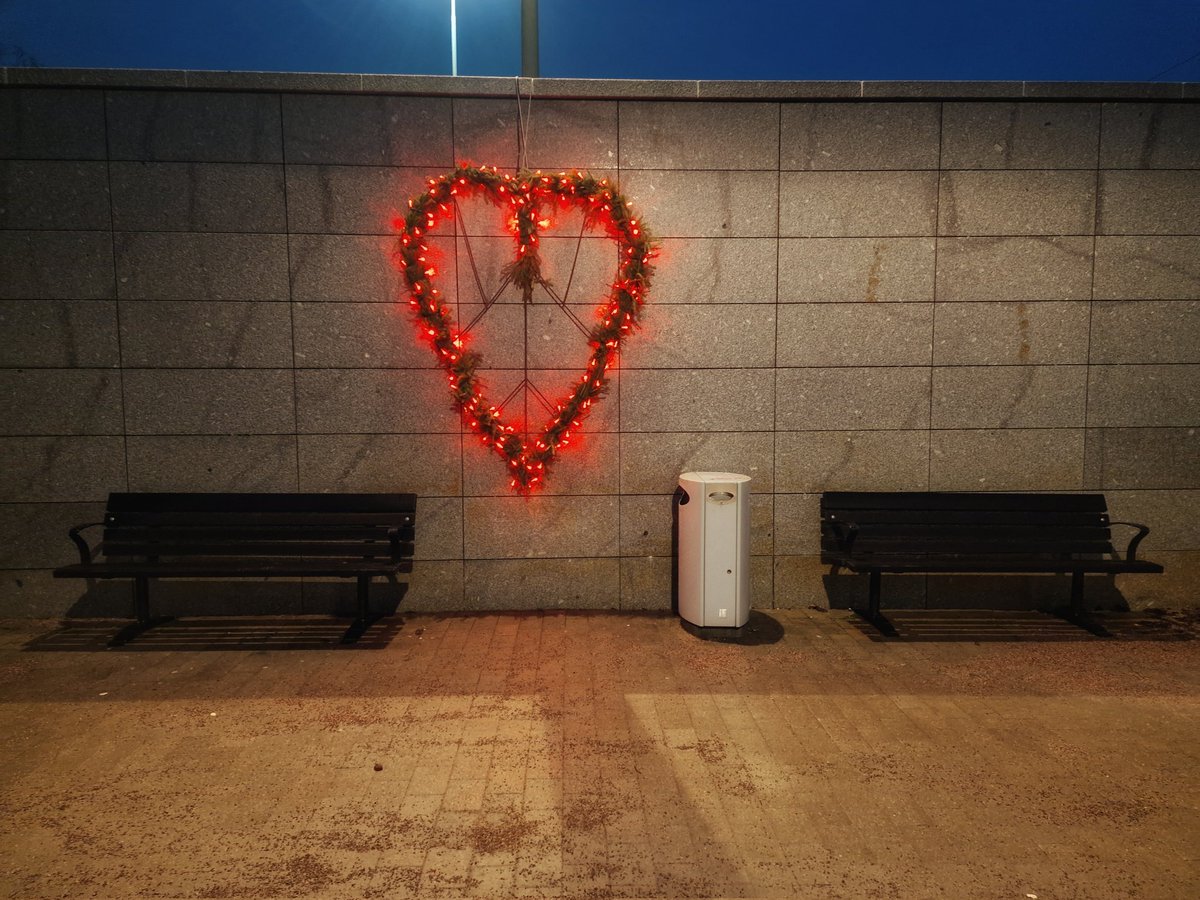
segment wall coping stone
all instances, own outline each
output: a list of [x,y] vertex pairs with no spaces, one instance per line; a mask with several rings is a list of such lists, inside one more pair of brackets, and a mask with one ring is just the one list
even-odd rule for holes
[[340,93],[465,97],[509,97],[517,94],[545,99],[708,100],[1076,100],[1200,100],[1200,82],[905,81],[804,81],[656,80],[566,78],[536,78],[418,75],[60,68],[0,68],[0,85],[14,86]]

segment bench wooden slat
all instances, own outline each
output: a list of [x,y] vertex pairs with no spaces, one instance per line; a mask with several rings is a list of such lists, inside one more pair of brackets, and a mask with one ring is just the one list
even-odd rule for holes
[[[161,557],[184,556],[253,556],[276,557],[334,556],[392,557],[393,549],[386,539],[374,543],[354,541],[326,542],[312,540],[278,541],[261,539],[220,541],[207,539],[192,541],[178,539],[167,541],[148,541],[104,540],[101,547],[105,556],[156,556]],[[395,556],[412,555],[412,544],[396,542]]]
[[156,578],[203,577],[268,577],[273,575],[322,577],[342,577],[411,572],[412,560],[395,561],[277,558],[235,560],[198,558],[185,561],[152,562],[118,561],[67,566],[55,571],[61,577],[85,577],[102,578],[147,576]]
[[217,512],[235,514],[254,512],[342,513],[346,511],[383,513],[393,518],[398,511],[416,512],[416,494],[406,493],[251,493],[236,492],[192,493],[170,492],[155,493],[115,492],[109,496],[108,510],[112,512]]
[[[297,524],[293,525],[266,525],[246,526],[242,525],[146,526],[109,526],[105,531],[105,538],[118,541],[142,541],[152,539],[164,541],[179,540],[260,540],[264,539],[295,540],[356,541],[387,540],[392,526],[384,524],[362,525]],[[395,527],[399,540],[411,541],[415,535],[412,524]]]
[[965,510],[887,509],[823,506],[824,514],[830,521],[849,520],[862,524],[997,525],[1047,525],[1080,526],[1095,525],[1098,521],[1108,522],[1107,515],[1098,520],[1095,510]]
[[254,511],[242,513],[226,513],[200,510],[183,512],[145,512],[135,511],[106,514],[106,523],[122,526],[133,525],[157,526],[162,525],[171,526],[208,525],[212,526],[271,525],[292,526],[304,524],[321,525],[379,525],[412,524],[413,513],[393,513],[348,511],[340,513],[328,512],[303,513],[272,511]]
[[1041,510],[1106,511],[1106,503],[1103,494],[1056,494],[976,492],[825,492],[821,501],[826,508],[865,509],[953,510]]

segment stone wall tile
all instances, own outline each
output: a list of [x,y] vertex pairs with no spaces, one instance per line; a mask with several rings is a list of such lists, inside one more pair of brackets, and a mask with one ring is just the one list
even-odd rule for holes
[[777,232],[777,174],[772,172],[725,172],[628,170],[621,173],[621,189],[627,200],[632,202],[652,233],[658,237],[774,237]]
[[[774,579],[775,585],[774,608],[787,609],[867,609],[868,577],[844,571],[831,575],[829,565],[821,562],[819,555],[780,555],[775,557]],[[922,574],[910,575],[890,574],[880,583],[883,609],[911,609],[924,607],[926,576]]]
[[[1153,558],[1157,551],[1200,551],[1200,519],[1194,514],[1200,503],[1200,490],[1106,490],[1110,518],[1114,521],[1134,522],[1147,525],[1152,531],[1138,547],[1139,558]],[[1113,542],[1120,552],[1125,550],[1129,540],[1138,532],[1127,526],[1113,525]]]
[[64,434],[119,434],[122,430],[121,376],[110,369],[0,369],[0,432],[11,435]]
[[1108,103],[1103,106],[1103,124],[1100,152],[1100,167],[1105,168],[1158,168],[1167,169],[1200,168],[1200,106],[1194,103]]
[[113,162],[110,166],[112,190],[112,226],[120,231],[283,232],[286,228],[284,181],[284,169],[281,165],[166,162]]
[[453,160],[469,160],[472,164],[515,170],[519,163],[519,136],[521,117],[516,98],[501,99],[479,98],[454,98],[453,103]]
[[401,303],[316,303],[294,303],[292,307],[296,366],[307,368],[436,368],[438,362],[431,348],[420,339],[408,306]]
[[54,437],[0,437],[0,457],[6,461],[0,468],[0,502],[66,502],[105,501],[110,491],[127,490],[124,438],[115,436],[58,436]]
[[[68,537],[68,530],[83,523],[103,521],[104,505],[99,503],[5,503],[0,506],[0,569],[25,568],[51,568],[79,562],[79,553]],[[84,532],[84,538],[94,543],[99,537],[101,529],[92,529]]]
[[1084,429],[1059,428],[1047,429],[1008,429],[996,429],[932,431],[931,437],[930,489],[936,491],[1077,491],[1083,488]]
[[121,353],[125,366],[151,368],[260,367],[288,367],[293,363],[290,304],[277,302],[257,302],[160,301],[156,302],[122,302],[120,312]]
[[775,240],[767,238],[720,238],[690,239],[662,239],[649,294],[649,302],[656,305],[675,303],[774,303],[776,294],[777,247]]
[[240,434],[245,435],[295,433],[293,374],[291,370],[241,369],[127,369],[124,373],[124,392],[127,434]]
[[298,437],[300,491],[322,492],[412,492],[424,497],[455,496],[462,493],[462,437],[457,434],[303,434]]
[[918,236],[934,234],[937,200],[937,177],[934,172],[785,172],[779,177],[780,206],[779,229],[782,237],[867,237]]
[[328,369],[324,370],[297,370],[296,377],[298,431],[302,433],[459,433],[459,419],[451,404],[451,399],[445,377],[440,371]]
[[493,560],[466,560],[464,576],[464,608],[474,610],[591,609],[616,609],[620,604],[620,560],[613,559]]
[[1200,432],[1190,427],[1168,428],[1089,428],[1087,432],[1087,450],[1084,488],[1090,490],[1185,489],[1200,489]]
[[[549,496],[566,495],[616,495],[619,489],[618,447],[620,438],[614,431],[596,432],[589,429],[590,418],[581,430],[573,431],[569,447],[559,454],[538,488],[540,494]],[[511,476],[505,463],[494,450],[484,447],[475,434],[467,434],[463,444],[463,475],[464,493],[469,496],[512,496]]]
[[210,492],[285,492],[297,490],[296,463],[296,439],[290,435],[173,435],[169,436],[130,436],[127,441],[130,490],[160,492],[183,491]]
[[782,430],[800,430],[908,429],[927,428],[929,424],[930,372],[929,367],[845,367],[781,369],[777,371],[778,405],[774,426]]
[[104,162],[0,160],[0,229],[60,229],[64,228],[106,230],[111,227],[107,168]]
[[779,158],[778,136],[780,108],[776,103],[753,103],[731,104],[716,102],[680,103],[668,101],[628,101],[620,103],[620,167],[636,169],[777,169]]
[[101,580],[89,582],[73,579],[55,579],[49,569],[8,569],[0,573],[0,608],[4,609],[6,616],[43,619],[74,617],[134,617],[132,582],[128,580]]
[[936,367],[933,372],[932,428],[1046,428],[1083,427],[1088,388],[1086,366],[1028,366],[992,366]]
[[938,207],[938,234],[954,236],[985,235],[1087,235],[1094,231],[1096,195],[1094,171],[955,171],[942,173]]
[[779,298],[781,302],[842,302],[933,301],[935,242],[933,238],[806,238],[779,240]]
[[750,476],[752,493],[770,493],[773,489],[774,455],[774,439],[770,432],[652,433],[626,433],[621,434],[620,455],[621,472],[620,487],[622,495],[672,493],[677,486],[679,474],[691,471],[728,471]]
[[91,160],[104,160],[107,155],[103,91],[82,89],[9,88],[0,92],[0,158]]
[[1141,237],[1096,237],[1096,251],[1094,297],[1099,300],[1176,299],[1200,299],[1200,237],[1166,237],[1145,236]]
[[1122,605],[1134,610],[1149,609],[1179,609],[1187,605],[1188,599],[1200,595],[1200,578],[1196,577],[1200,569],[1200,553],[1193,551],[1180,552],[1159,550],[1154,552],[1153,561],[1163,564],[1165,572],[1158,574],[1123,574],[1115,576],[1114,586],[1123,601]]
[[1094,365],[1090,367],[1088,391],[1088,425],[1095,427],[1180,426],[1200,426],[1200,364],[1178,365]]
[[705,366],[710,368],[769,367],[775,363],[776,323],[775,307],[769,304],[697,305],[650,305],[642,313],[640,330],[623,345],[622,365],[631,369],[653,367],[659,369]]
[[1200,171],[1107,171],[1100,173],[1098,233],[1112,235],[1127,234],[1200,235]]
[[619,549],[619,504],[616,496],[586,496],[560,497],[534,495],[530,497],[511,496],[467,498],[464,502],[465,532],[465,555],[468,560],[489,559],[615,557]]
[[781,168],[807,170],[936,169],[938,162],[939,103],[896,103],[868,102],[864,103],[789,103],[782,106],[781,140],[782,150]]
[[1101,105],[1093,103],[1042,103],[1038,102],[980,103],[943,103],[942,122],[942,167],[949,169],[1083,169],[1096,167]]
[[1200,363],[1200,301],[1116,301],[1092,303],[1090,361],[1102,364],[1137,363]]
[[452,169],[455,157],[451,150],[450,99],[376,95],[371,96],[284,94],[283,99],[283,144],[287,162],[291,164],[395,166],[428,166]]
[[0,305],[0,332],[6,336],[0,343],[0,367],[111,367],[119,364],[116,303],[109,301],[33,300],[1,300]]
[[833,490],[866,491],[922,491],[928,488],[930,439],[928,431],[811,431],[807,432],[778,432],[776,436],[776,490],[801,495]]
[[1089,237],[1049,237],[986,237],[940,238],[938,242],[936,297],[940,301],[998,301],[1087,300],[1092,292],[1093,239]]
[[790,555],[819,555],[821,537],[820,514],[820,493],[777,493],[774,498],[774,530],[775,536],[774,549],[777,556]]
[[[934,340],[934,365],[1015,365],[1082,364],[1088,361],[1089,344],[1088,335],[1089,304],[1085,301],[1067,302],[986,302],[942,304],[936,310]],[[1092,350],[1095,354],[1095,335],[1093,331]]]
[[[621,536],[620,549],[622,556],[672,556],[674,502],[672,495],[631,495],[620,497]],[[773,549],[774,509],[774,495],[767,493],[752,493],[750,497],[751,535],[750,554],[754,556],[769,556]]]
[[779,308],[777,361],[780,366],[812,366],[917,365],[930,363],[933,327],[933,303],[880,304],[846,303],[785,304]]
[[198,234],[143,232],[127,232],[114,235],[120,298],[124,300],[217,300],[264,301],[289,299],[287,237],[281,234]]
[[716,431],[759,431],[772,429],[775,400],[774,372],[767,370],[742,369],[719,370],[628,370],[623,372],[620,400],[622,430],[628,432]]
[[668,557],[635,557],[625,556],[620,559],[621,610],[654,611],[671,611],[672,607],[673,560]]
[[544,171],[593,170],[614,169],[617,165],[618,104],[614,101],[548,100],[534,100],[535,113],[528,118],[525,150],[527,167]]
[[[115,297],[112,236],[108,232],[70,231],[0,231],[0,299],[71,299],[80,300],[111,299]],[[64,260],[71,260],[71,265],[64,265]]]
[[[288,244],[292,297],[297,301],[330,302],[394,302],[408,296],[402,287],[403,277],[395,263],[396,239],[391,236],[314,235],[289,235]],[[435,252],[436,265],[445,281],[452,285],[454,267],[453,238],[430,238],[429,245]]]
[[109,153],[113,160],[138,160],[210,162],[283,162],[279,97],[271,94],[161,91],[130,91],[114,90],[106,93],[106,105]]
[[[428,170],[423,168],[288,165],[287,170],[287,229],[294,233],[334,234],[339,233],[395,235],[394,222],[408,213],[407,201],[427,189]],[[449,222],[440,229],[445,234],[453,233],[454,223]]]

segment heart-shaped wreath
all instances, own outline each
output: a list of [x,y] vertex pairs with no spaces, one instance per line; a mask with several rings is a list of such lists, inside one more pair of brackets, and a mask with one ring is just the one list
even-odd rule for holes
[[[507,462],[512,489],[526,495],[544,483],[552,463],[604,390],[624,337],[636,328],[652,270],[655,247],[623,197],[606,181],[581,172],[552,174],[533,173],[501,174],[496,168],[461,165],[452,172],[428,180],[428,189],[410,200],[408,214],[399,222],[399,259],[420,330],[448,374],[453,397],[468,427]],[[597,321],[589,335],[590,355],[583,375],[570,393],[556,404],[556,412],[530,446],[514,425],[505,423],[498,408],[488,404],[477,372],[483,357],[466,346],[466,339],[434,283],[437,272],[424,239],[439,222],[454,215],[456,201],[481,195],[509,214],[508,227],[516,236],[517,257],[503,272],[521,290],[527,304],[536,285],[545,285],[538,249],[538,230],[550,224],[543,216],[548,202],[583,209],[585,228],[601,225],[619,246],[618,271],[607,300],[597,309]]]

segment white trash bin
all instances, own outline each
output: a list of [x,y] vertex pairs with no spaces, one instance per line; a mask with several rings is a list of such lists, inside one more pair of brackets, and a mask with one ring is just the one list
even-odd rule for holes
[[679,477],[678,544],[678,610],[683,619],[699,627],[741,627],[748,621],[750,609],[749,545],[750,537],[749,476],[722,472],[687,472]]

